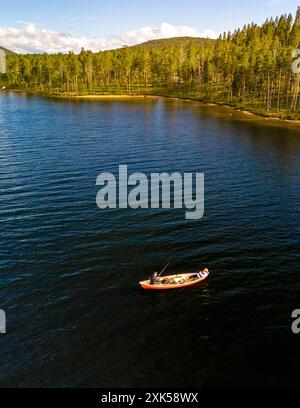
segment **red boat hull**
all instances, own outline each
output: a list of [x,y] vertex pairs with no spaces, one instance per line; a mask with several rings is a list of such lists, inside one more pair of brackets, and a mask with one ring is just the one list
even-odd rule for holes
[[[209,273],[205,273],[203,277],[190,281],[189,281],[182,283],[170,284],[166,284],[158,283],[160,284],[151,285],[149,280],[145,281],[141,281],[140,284],[141,287],[146,290],[166,290],[182,288],[195,285],[203,281],[208,277]],[[179,280],[183,278],[187,278],[192,275],[195,275],[195,273],[188,273],[190,274],[186,274],[167,276],[163,278],[170,278],[177,279]]]

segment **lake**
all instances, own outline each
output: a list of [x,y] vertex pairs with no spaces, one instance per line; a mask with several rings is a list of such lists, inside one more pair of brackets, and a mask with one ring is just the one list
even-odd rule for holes
[[[7,334],[0,334],[1,363],[0,386],[46,386],[138,387],[163,386],[217,387],[244,386],[299,386],[300,337],[291,332],[292,311],[300,307],[299,251],[300,183],[300,126],[270,122],[228,109],[179,100],[147,98],[93,100],[65,100],[10,94],[0,94],[0,308],[6,312]],[[202,220],[185,220],[185,209],[99,209],[96,204],[96,177],[101,172],[117,173],[119,164],[128,164],[128,172],[205,172],[205,211]],[[144,293],[137,284],[155,270],[160,270],[169,261],[170,265],[166,273],[191,272],[207,266],[212,273],[205,282],[190,288],[162,293]]]

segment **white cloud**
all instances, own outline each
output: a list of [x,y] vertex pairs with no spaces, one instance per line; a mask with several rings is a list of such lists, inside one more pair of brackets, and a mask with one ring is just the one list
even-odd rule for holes
[[135,45],[149,40],[182,36],[217,38],[218,34],[209,29],[199,33],[195,28],[186,26],[175,26],[167,23],[163,23],[158,27],[145,27],[130,31],[124,34],[100,38],[94,37],[77,36],[64,32],[60,32],[43,28],[33,23],[28,23],[19,28],[9,27],[0,27],[0,45],[19,53],[36,52],[46,52],[50,53],[59,52],[67,52],[71,50],[78,53],[82,47],[95,51],[119,48],[125,45]]

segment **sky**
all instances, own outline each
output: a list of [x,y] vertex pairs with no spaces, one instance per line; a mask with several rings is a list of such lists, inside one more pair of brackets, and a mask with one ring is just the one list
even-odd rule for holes
[[66,52],[70,50],[78,53],[82,47],[96,51],[117,48],[123,45],[132,45],[153,39],[186,35],[216,38],[221,33],[240,27],[250,22],[261,23],[271,16],[275,17],[285,13],[294,13],[300,4],[300,0],[215,0],[211,1],[205,0],[102,0],[53,0],[45,2],[34,0],[10,0],[1,4],[0,23],[0,45],[11,49],[17,52]]

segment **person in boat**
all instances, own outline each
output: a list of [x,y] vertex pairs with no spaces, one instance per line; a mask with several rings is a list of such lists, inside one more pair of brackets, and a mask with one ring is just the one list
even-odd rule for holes
[[150,285],[154,285],[160,282],[159,281],[159,280],[157,272],[155,272],[151,275],[150,280]]

